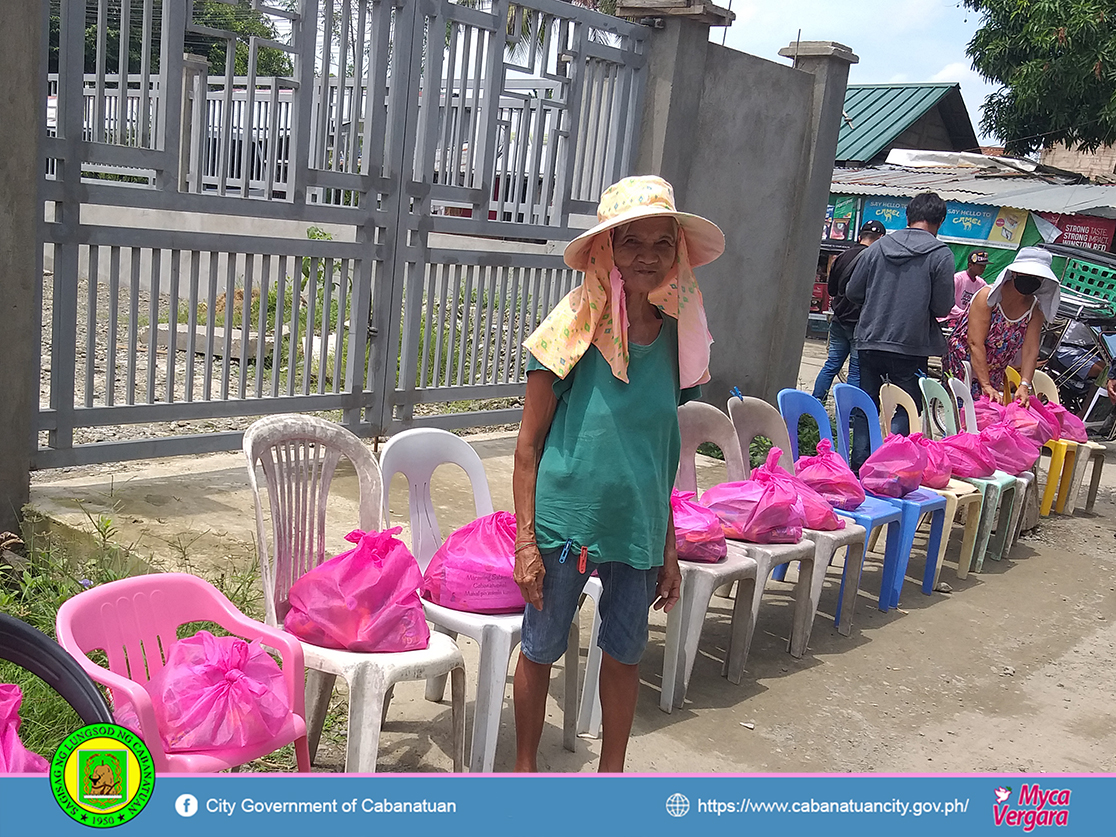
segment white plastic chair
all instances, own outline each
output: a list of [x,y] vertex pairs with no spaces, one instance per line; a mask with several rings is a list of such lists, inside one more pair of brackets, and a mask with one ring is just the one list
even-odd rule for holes
[[[738,581],[733,614],[729,647],[721,672],[735,685],[742,680],[765,585],[775,567],[798,559],[806,565],[795,588],[795,610],[789,646],[792,656],[801,657],[816,608],[812,585],[812,571],[815,549],[813,541],[804,539],[795,544],[753,544],[729,539],[727,557],[714,565],[680,561],[682,576],[681,600],[668,616],[668,621],[660,709],[669,713],[683,705],[708,608],[714,589]],[[678,409],[681,440],[680,464],[675,484],[680,491],[697,491],[695,456],[697,448],[702,442],[711,442],[721,449],[725,457],[728,481],[738,481],[745,478],[744,462],[736,432],[727,416],[715,407],[699,402],[689,402]]]
[[[479,455],[466,441],[446,431],[435,428],[413,428],[390,438],[381,454],[381,468],[387,487],[396,473],[403,474],[408,483],[408,504],[411,532],[412,550],[424,572],[443,540],[438,524],[430,489],[431,479],[436,468],[447,463],[461,467],[470,481],[477,518],[491,514],[493,509],[487,477]],[[426,616],[438,631],[455,637],[460,633],[475,640],[480,648],[477,689],[469,763],[471,772],[492,772],[511,655],[521,636],[523,614],[474,614],[443,607],[423,599]],[[572,623],[565,664],[564,747],[574,751],[579,647],[577,620]],[[445,682],[443,677],[428,681],[426,695],[427,700],[440,700]],[[388,492],[384,490],[384,507],[387,514]]]
[[[248,479],[254,498],[257,528],[257,548],[263,584],[267,625],[280,626],[289,609],[288,592],[293,582],[331,556],[325,555],[326,506],[335,468],[343,455],[355,468],[360,490],[359,528],[364,531],[381,530],[381,474],[373,454],[357,437],[339,425],[312,416],[290,414],[267,417],[256,422],[244,433],[243,449],[248,461]],[[394,683],[452,674],[453,763],[455,772],[464,769],[464,659],[451,638],[433,632],[427,649],[394,653],[356,653],[301,643],[307,671],[306,700],[310,758],[315,754],[336,676],[341,676],[349,686],[349,707],[346,772],[375,773],[381,725]],[[257,462],[263,469],[271,519],[271,535],[266,525],[256,471]]]
[[[866,527],[845,520],[845,528],[832,531],[805,529],[804,536],[815,543],[811,597],[812,612],[816,615],[827,570],[840,549],[847,548],[842,574],[843,598],[838,632],[845,636],[850,635],[866,546]],[[731,397],[728,403],[729,417],[739,440],[741,452],[749,449],[753,439],[760,436],[770,439],[783,452],[778,465],[791,474],[795,474],[789,431],[778,409],[761,399],[749,397]],[[812,630],[813,616],[801,639],[800,654],[805,652]],[[746,456],[743,460],[744,473],[750,474],[750,461]]]
[[[974,485],[951,477],[946,488],[940,489],[923,486],[927,490],[938,494],[946,499],[945,524],[936,561],[933,585],[938,585],[947,545],[959,509],[968,509],[958,565],[970,566],[973,561],[983,508],[984,496]],[[881,385],[880,398],[881,407],[879,416],[882,435],[885,439],[890,436],[892,419],[896,411],[901,408],[906,414],[911,432],[918,426],[927,426],[930,404],[926,404],[926,415],[920,415],[913,399],[905,390],[891,383]],[[986,547],[988,540],[986,536],[980,542]]]
[[[1098,492],[1105,458],[1106,446],[1091,440],[1077,445],[1080,451],[1086,455],[1076,455],[1074,470],[1063,508],[1056,508],[1058,512],[1072,515],[1078,503],[1079,493],[1083,485],[1086,467],[1092,462],[1091,482],[1084,507],[1087,512],[1092,512]],[[1048,401],[1060,405],[1060,396],[1057,386],[1051,377],[1041,370],[1035,370],[1033,377],[1036,395],[1045,395]]]

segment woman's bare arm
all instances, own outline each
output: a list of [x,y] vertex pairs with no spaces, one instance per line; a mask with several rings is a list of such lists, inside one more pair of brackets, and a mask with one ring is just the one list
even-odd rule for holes
[[558,376],[548,370],[536,370],[528,373],[524,410],[514,455],[513,474],[513,498],[517,528],[514,578],[520,588],[525,601],[533,605],[537,610],[542,610],[542,584],[545,571],[536,542],[535,527],[535,495],[539,463],[557,404],[552,387]]
[[991,311],[987,303],[990,290],[986,288],[979,291],[972,299],[969,310],[968,323],[968,342],[974,378],[980,385],[984,394],[993,400],[998,400],[1000,393],[992,386],[987,363],[986,342],[991,320]]
[[1022,349],[1022,360],[1021,379],[1029,385],[1019,387],[1017,398],[1026,407],[1033,390],[1029,384],[1033,379],[1038,360],[1044,316],[1040,308],[1036,305],[1029,322]]

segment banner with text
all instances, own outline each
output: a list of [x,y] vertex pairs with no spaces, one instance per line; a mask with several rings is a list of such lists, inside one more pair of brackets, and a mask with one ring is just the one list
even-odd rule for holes
[[[892,832],[906,837],[1028,834],[1095,835],[1112,833],[1111,801],[1116,793],[1116,777],[1042,774],[937,776],[837,775],[710,775],[599,776],[591,774],[537,776],[433,775],[222,774],[201,776],[157,775],[151,796],[139,812],[112,828],[114,834],[220,837],[304,837],[308,834],[374,834],[542,837],[575,834],[701,836],[776,833],[783,835],[855,835]],[[47,777],[0,776],[0,832],[7,835],[93,835],[97,829],[63,812]]]
[[[945,220],[937,237],[946,242],[1003,249],[1018,249],[1029,212],[1006,207],[998,207],[949,201]],[[906,208],[909,200],[905,198],[870,198],[864,202],[863,221],[879,220],[890,233],[907,227]]]

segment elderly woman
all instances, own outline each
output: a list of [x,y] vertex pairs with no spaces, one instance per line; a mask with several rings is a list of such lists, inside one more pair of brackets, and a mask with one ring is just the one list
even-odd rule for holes
[[996,401],[1001,400],[1006,367],[1021,354],[1021,382],[1017,397],[1026,407],[1032,391],[1031,379],[1037,364],[1043,322],[1053,318],[1057,310],[1059,298],[1059,283],[1051,268],[1052,255],[1039,247],[1021,248],[1014,261],[1003,271],[992,285],[976,292],[967,311],[962,314],[950,339],[946,365],[950,374],[965,378],[964,361],[970,361],[972,368],[972,390],[974,399],[983,394]]
[[660,177],[629,177],[608,188],[601,197],[597,225],[567,245],[563,256],[569,266],[584,273],[584,282],[563,299],[524,344],[530,352],[524,413],[515,451],[513,489],[517,529],[515,576],[526,602],[520,654],[514,680],[518,772],[536,771],[551,666],[563,653],[585,581],[596,570],[604,587],[600,607],[602,743],[600,771],[622,772],[639,686],[638,665],[647,641],[649,607],[670,611],[680,596],[680,579],[669,500],[681,450],[676,407],[698,394],[697,385],[708,381],[710,339],[701,297],[691,267],[710,262],[724,251],[724,236],[714,223],[675,210],[672,187]]

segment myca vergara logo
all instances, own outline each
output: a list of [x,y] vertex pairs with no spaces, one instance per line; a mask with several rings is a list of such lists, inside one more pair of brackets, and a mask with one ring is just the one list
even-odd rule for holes
[[94,724],[77,730],[65,739],[53,757],[49,774],[53,796],[66,814],[81,824],[101,828],[114,827],[130,821],[142,811],[152,795],[155,777],[154,765],[150,752],[142,740],[128,729],[113,724]]
[[1035,828],[1041,826],[1067,826],[1071,791],[1067,789],[1043,789],[1037,784],[1032,785],[1022,784],[1014,807],[1011,803],[1012,788],[1002,786],[994,790],[996,801],[993,806],[995,826],[1022,827],[1024,832],[1030,832]]

